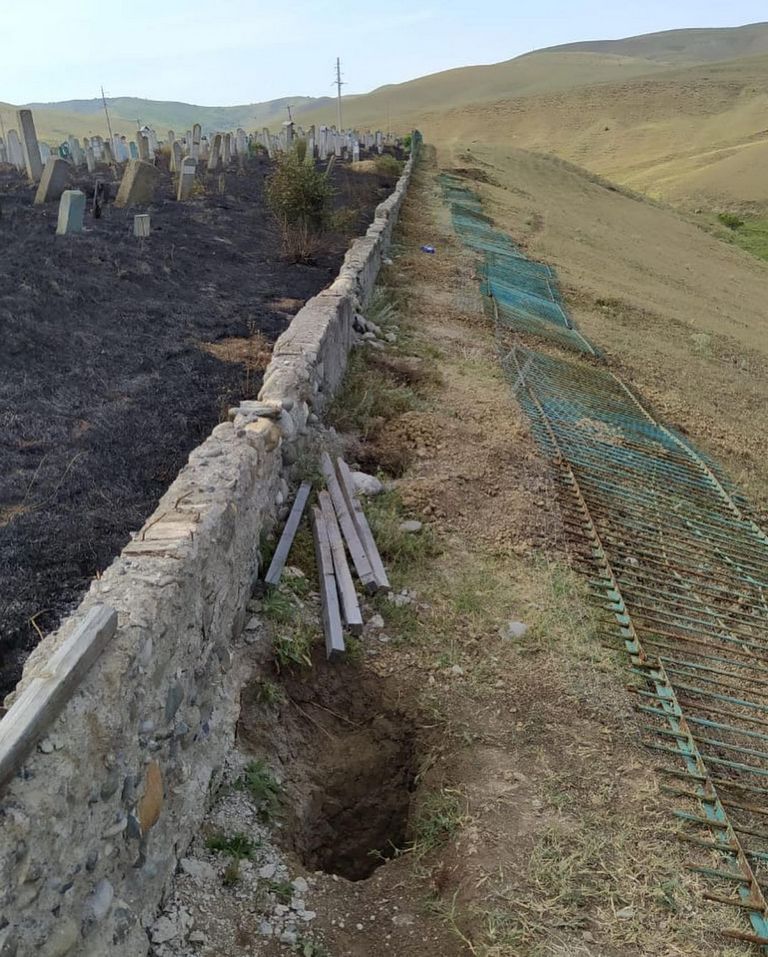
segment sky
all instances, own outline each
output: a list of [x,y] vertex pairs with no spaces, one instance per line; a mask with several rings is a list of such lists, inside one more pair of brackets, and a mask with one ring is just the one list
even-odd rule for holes
[[453,67],[504,60],[537,48],[581,40],[614,38],[683,27],[732,26],[768,19],[766,0],[594,0],[587,2],[560,0],[460,0],[401,0],[337,2],[326,0],[285,0],[267,5],[255,0],[36,0],[33,4],[2,0],[2,53],[0,57],[0,101],[16,104],[94,98],[103,84],[109,96],[134,96],[212,106],[236,105],[295,95],[332,95],[336,56],[341,57],[345,93],[358,93]]

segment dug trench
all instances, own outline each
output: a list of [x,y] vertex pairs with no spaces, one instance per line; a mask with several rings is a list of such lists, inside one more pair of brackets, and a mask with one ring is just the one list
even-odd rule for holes
[[366,880],[377,868],[409,846],[409,810],[418,767],[418,725],[392,683],[386,682],[350,663],[327,665],[323,649],[315,648],[311,670],[297,670],[274,676],[282,699],[272,721],[266,724],[258,693],[261,684],[245,689],[239,727],[240,744],[245,752],[263,757],[281,780],[283,797],[282,844],[296,855],[308,872],[320,871],[352,881]]
[[[267,666],[243,696],[239,740],[203,831],[189,850],[162,916],[162,935],[153,936],[155,957],[300,954],[304,957],[460,957],[698,957],[706,953],[737,957],[747,951],[717,934],[732,916],[701,896],[706,887],[690,866],[714,866],[710,853],[681,844],[651,755],[642,747],[624,656],[607,647],[584,585],[570,569],[551,479],[497,363],[495,338],[482,313],[472,266],[451,232],[429,152],[402,211],[393,254],[368,315],[382,329],[377,345],[362,345],[352,358],[345,385],[330,412],[324,442],[340,445],[348,461],[380,472],[386,491],[366,500],[366,511],[393,584],[393,595],[364,599],[365,630],[341,665],[324,663],[311,543],[306,529],[299,532],[279,594],[254,603],[245,641],[266,655]],[[420,251],[426,243],[438,248],[434,257]],[[405,518],[421,528],[403,533]]]

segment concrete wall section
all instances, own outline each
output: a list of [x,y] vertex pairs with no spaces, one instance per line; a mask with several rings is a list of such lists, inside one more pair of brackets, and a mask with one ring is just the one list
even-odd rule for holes
[[259,548],[289,490],[283,474],[288,448],[307,430],[310,411],[319,412],[341,382],[353,339],[353,316],[368,300],[410,178],[410,161],[393,195],[379,207],[367,235],[352,244],[336,283],[306,304],[277,342],[259,403],[244,403],[195,450],[147,523],[89,592],[78,609],[29,656],[21,683],[6,703],[10,704],[35,677],[44,677],[50,657],[96,603],[108,604],[118,612],[118,630],[15,775],[0,792],[0,957],[60,957],[66,955],[138,957],[149,952],[147,933],[169,881],[201,821],[234,736],[240,689],[258,663],[253,645],[244,656],[239,641],[260,559]]

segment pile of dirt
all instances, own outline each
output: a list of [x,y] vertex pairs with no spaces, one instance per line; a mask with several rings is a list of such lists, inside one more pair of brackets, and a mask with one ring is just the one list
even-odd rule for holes
[[[79,601],[91,578],[107,565],[149,514],[192,450],[209,433],[235,399],[253,396],[260,386],[259,362],[250,362],[251,350],[209,347],[259,336],[258,359],[286,326],[303,301],[320,291],[335,275],[351,236],[362,231],[395,182],[384,174],[350,173],[348,166],[336,163],[333,174],[339,230],[328,234],[312,265],[290,263],[281,257],[277,227],[264,202],[264,185],[271,163],[256,156],[243,167],[199,182],[193,201],[176,203],[171,175],[165,168],[151,212],[152,236],[139,242],[132,233],[134,210],[119,210],[108,202],[100,219],[90,209],[95,177],[81,174],[75,184],[89,196],[85,233],[78,236],[56,237],[57,204],[33,207],[33,190],[9,167],[0,168],[0,520],[0,696],[14,686],[27,652]],[[113,197],[117,188],[106,169],[100,175]]]

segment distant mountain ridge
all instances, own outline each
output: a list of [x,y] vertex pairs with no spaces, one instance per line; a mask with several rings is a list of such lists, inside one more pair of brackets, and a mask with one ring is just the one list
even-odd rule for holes
[[649,60],[675,65],[694,64],[743,58],[768,53],[768,21],[736,27],[723,28],[680,29],[636,36],[615,40],[601,40],[572,43],[543,49],[537,52],[553,52],[562,53],[585,52],[643,58]]

